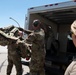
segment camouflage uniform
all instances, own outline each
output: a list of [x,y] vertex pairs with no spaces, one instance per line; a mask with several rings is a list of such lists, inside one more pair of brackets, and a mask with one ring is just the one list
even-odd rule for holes
[[[25,45],[24,41],[21,41],[21,40],[15,37],[11,37],[11,36],[6,34],[0,30],[0,37],[2,37],[0,38],[0,45],[4,46],[7,45],[7,48],[8,48],[8,66],[7,66],[7,75],[10,75],[11,74],[11,71],[14,63],[15,66],[16,67],[17,74],[16,75],[22,75],[22,64],[21,64],[21,57],[24,58],[26,57],[26,49],[28,48]],[[5,42],[2,42],[1,40],[3,39]],[[1,38],[3,38],[1,39]],[[24,49],[23,48],[24,48]]]
[[22,68],[21,59],[21,55],[18,53],[18,49],[19,50],[17,45],[15,44],[17,43],[13,43],[13,42],[7,46],[8,48],[8,62],[7,71],[7,75],[10,75],[13,65],[14,64],[16,68],[17,74],[15,75],[22,75]]
[[46,52],[46,56],[50,55],[53,54],[51,55],[57,54],[57,50],[59,49],[59,41],[55,39],[55,38],[52,28],[50,26],[46,26],[45,33],[45,40]]
[[45,59],[45,52],[44,39],[45,35],[43,30],[41,29],[39,30],[37,30],[31,33],[26,40],[26,43],[31,44],[32,44],[31,49],[31,59],[29,67],[30,67],[30,75],[45,75],[44,67]]
[[49,50],[50,50],[51,46],[51,44],[55,39],[54,34],[51,27],[49,26],[48,25],[45,33],[45,37],[46,49]]
[[26,55],[27,51],[26,53],[27,48],[24,42],[19,40],[18,39],[17,44],[13,42],[12,43],[8,45],[8,62],[7,71],[7,75],[10,75],[13,64],[15,65],[17,73],[16,75],[22,75],[22,70],[21,57],[23,58],[27,57],[27,53]]

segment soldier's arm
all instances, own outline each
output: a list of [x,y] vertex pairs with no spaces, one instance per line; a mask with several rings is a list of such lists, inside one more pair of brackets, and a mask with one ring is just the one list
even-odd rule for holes
[[33,32],[30,30],[26,30],[20,27],[18,29],[22,31],[27,34],[29,34]]
[[0,28],[1,31],[7,32],[11,31],[14,27],[15,26],[11,25],[10,26],[2,28]]
[[[12,37],[4,32],[0,30],[0,42],[3,42],[1,43],[0,44],[4,44],[7,45],[13,41],[14,42],[15,42],[19,39],[15,37]],[[10,41],[9,42],[9,40],[10,40]]]

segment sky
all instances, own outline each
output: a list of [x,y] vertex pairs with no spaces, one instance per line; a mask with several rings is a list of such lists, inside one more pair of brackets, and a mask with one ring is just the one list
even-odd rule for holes
[[25,17],[27,13],[28,9],[29,8],[39,6],[50,4],[64,2],[69,1],[71,0],[0,0],[0,29],[2,27],[6,27],[10,25],[14,25],[18,27],[18,24],[14,21],[11,19],[9,18],[11,17],[15,20],[20,24],[20,27],[24,28],[25,22]]

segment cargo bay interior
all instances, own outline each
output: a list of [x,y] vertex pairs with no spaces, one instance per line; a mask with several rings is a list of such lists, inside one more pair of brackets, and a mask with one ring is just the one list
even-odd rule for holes
[[[41,22],[45,25],[50,25],[52,27],[54,34],[56,38],[56,40],[57,38],[60,44],[60,48],[59,51],[62,52],[66,52],[67,50],[67,37],[69,33],[70,29],[70,27],[73,22],[76,18],[76,9],[75,8],[73,9],[68,9],[67,11],[67,9],[55,11],[43,12],[45,13],[41,12],[43,13],[39,13],[31,14],[29,15],[33,17],[30,17],[30,23],[29,21],[30,25],[29,23],[30,26],[32,22],[34,19],[40,19]],[[31,26],[28,28],[31,29]]]
[[[34,13],[36,14],[33,13],[29,15],[31,16],[29,22],[30,20],[29,24],[30,22],[29,26],[30,24],[29,29],[31,29],[32,22],[34,19],[38,19],[45,25],[50,25],[52,28],[56,39],[58,40],[59,44],[60,45],[58,50],[57,51],[58,54],[61,55],[57,60],[57,57],[52,58],[52,57],[47,58],[45,59],[53,61],[57,63],[61,66],[63,64],[65,64],[66,65],[68,61],[69,63],[70,59],[71,61],[74,54],[75,52],[76,54],[76,51],[72,49],[75,49],[73,44],[71,39],[70,41],[68,38],[68,37],[70,29],[70,27],[74,20],[76,20],[76,8],[72,9],[74,8],[70,9],[68,9],[60,10],[56,11],[58,10],[54,11],[51,11],[39,13]],[[62,63],[61,65],[59,64]],[[62,55],[62,59],[61,57]],[[69,48],[70,47],[72,48]],[[69,50],[70,49],[72,50]]]

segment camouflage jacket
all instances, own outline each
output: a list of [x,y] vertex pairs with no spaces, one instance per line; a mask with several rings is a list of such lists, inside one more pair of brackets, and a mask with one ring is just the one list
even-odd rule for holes
[[44,67],[45,57],[45,47],[44,40],[45,34],[43,29],[41,29],[37,31],[34,31],[30,34],[26,40],[26,43],[32,44],[31,49],[31,56],[30,69],[32,71],[36,71],[40,70]]
[[24,40],[20,40],[20,39],[13,36],[11,36],[0,30],[0,45],[2,46],[6,46],[7,44],[8,52],[9,57],[10,56],[14,56],[18,55],[22,57],[23,58],[25,58],[27,55],[27,48],[28,50],[27,45],[26,46]]

